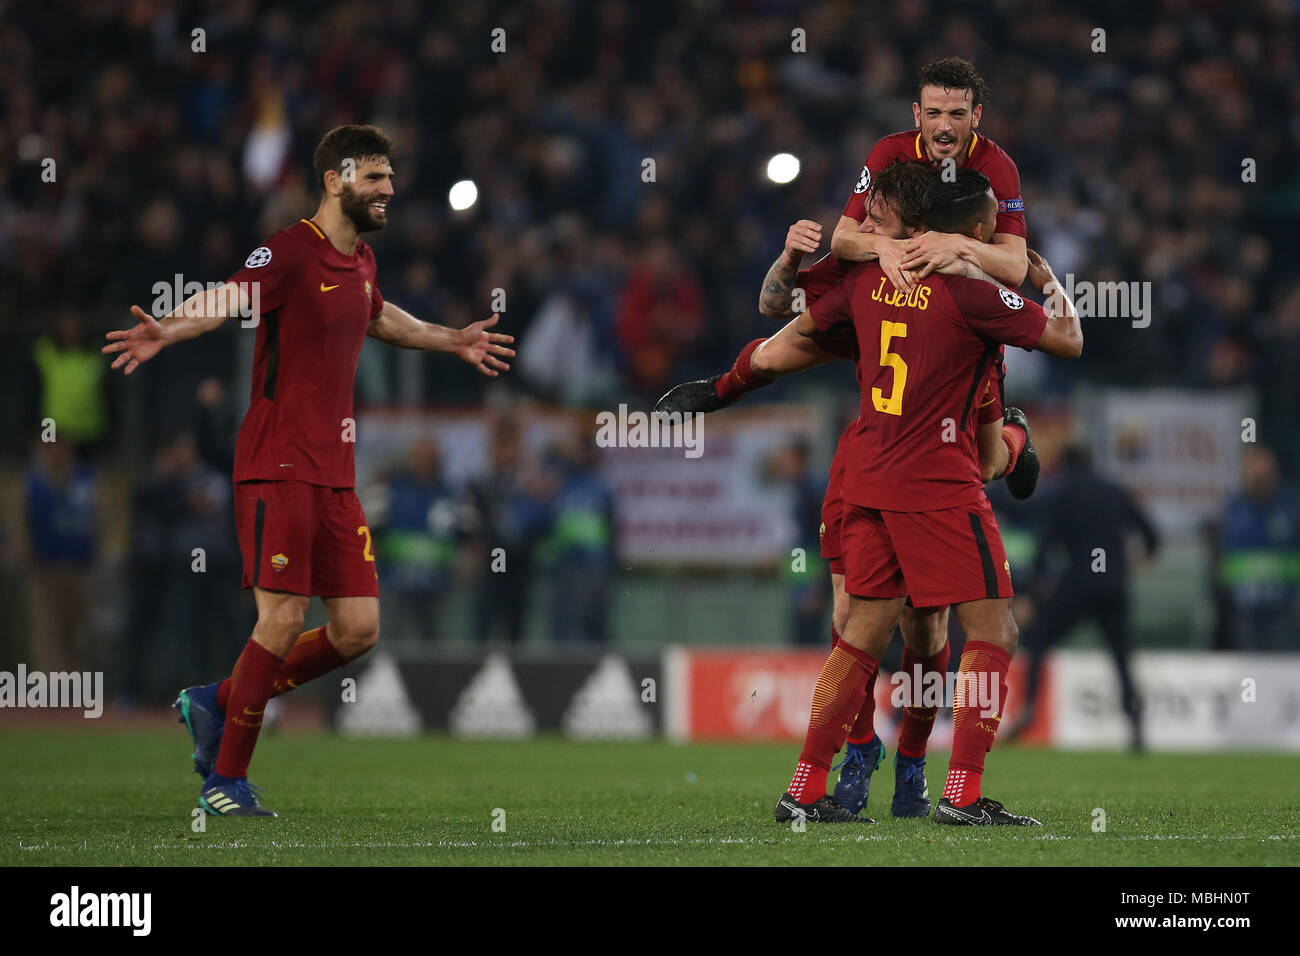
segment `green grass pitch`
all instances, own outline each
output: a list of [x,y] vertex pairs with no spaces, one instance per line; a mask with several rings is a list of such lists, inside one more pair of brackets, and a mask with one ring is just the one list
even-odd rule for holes
[[[174,733],[27,731],[0,734],[0,865],[625,865],[912,864],[1175,865],[1295,865],[1300,859],[1295,799],[1300,757],[1271,754],[1129,755],[997,748],[990,758],[986,792],[1046,822],[1042,831],[941,828],[928,820],[895,821],[887,813],[893,785],[891,758],[875,774],[869,813],[880,821],[874,828],[809,824],[802,833],[774,822],[772,812],[795,764],[796,745],[676,745],[668,743],[580,743],[549,737],[526,742],[465,742],[438,736],[407,740],[351,740],[323,734],[270,734],[260,745],[251,775],[280,819],[207,819],[203,834],[191,830],[198,780],[189,769],[188,741],[179,726]],[[947,753],[934,753],[927,767],[933,797],[941,790]],[[1093,830],[1094,808],[1105,810],[1105,833]]]

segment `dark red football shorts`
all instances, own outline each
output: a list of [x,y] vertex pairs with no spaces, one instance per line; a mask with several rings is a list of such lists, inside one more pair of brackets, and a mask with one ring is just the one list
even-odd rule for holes
[[842,434],[831,464],[827,488],[822,505],[820,535],[821,557],[826,560],[831,574],[844,574],[844,567],[841,532],[843,502],[841,494],[848,454],[845,450],[847,430]]
[[996,368],[991,371],[985,391],[981,398],[981,402],[978,415],[978,423],[982,425],[1004,420],[1004,410],[1001,390]]
[[942,510],[919,512],[887,512],[844,503],[841,529],[847,594],[867,598],[891,598],[909,596],[915,607],[933,607],[989,598],[1010,598],[1013,594],[1009,565],[988,497],[982,495],[979,502]]
[[328,488],[301,481],[250,481],[235,483],[236,526],[243,562],[243,588],[254,587],[318,597],[378,596],[378,579],[370,531],[357,495],[352,488]]

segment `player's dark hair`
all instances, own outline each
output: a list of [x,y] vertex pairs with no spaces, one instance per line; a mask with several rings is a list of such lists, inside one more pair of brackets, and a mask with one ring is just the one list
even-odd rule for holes
[[391,141],[383,131],[372,125],[338,126],[325,134],[313,153],[313,164],[317,186],[324,191],[324,174],[331,170],[342,174],[344,161],[349,158],[357,162],[386,159],[392,164],[396,159]]
[[956,168],[952,182],[945,181],[942,175],[932,180],[923,200],[921,219],[927,229],[938,232],[968,235],[975,222],[985,210],[989,197],[990,182],[982,172],[965,167]]
[[971,108],[981,105],[990,92],[982,76],[970,61],[957,57],[948,57],[930,61],[921,67],[918,76],[918,102],[920,102],[920,89],[926,86],[936,86],[950,90],[968,90],[971,95]]
[[870,196],[879,196],[895,211],[904,227],[915,230],[924,224],[923,214],[924,200],[928,189],[938,175],[937,170],[927,164],[896,159],[892,164],[877,175],[872,184]]

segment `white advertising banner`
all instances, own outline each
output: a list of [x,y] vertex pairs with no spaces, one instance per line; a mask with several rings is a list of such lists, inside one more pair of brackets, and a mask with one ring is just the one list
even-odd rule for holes
[[[1263,749],[1300,752],[1300,655],[1176,652],[1138,652],[1133,659],[1134,674],[1144,703],[1143,720],[1147,746],[1153,750],[1188,750]],[[1058,651],[1049,660],[1052,707],[1052,742],[1057,746],[1074,749],[1125,747],[1128,742],[1128,725],[1119,703],[1119,685],[1111,656],[1103,651]]]
[[1193,531],[1220,510],[1227,495],[1238,486],[1244,424],[1252,404],[1247,393],[1156,389],[1137,390],[1109,388],[1083,394],[1079,418],[1088,424],[1099,471],[1120,481],[1150,507],[1158,524],[1171,533]]
[[[618,509],[620,559],[625,566],[671,564],[752,567],[788,559],[794,534],[791,487],[769,479],[765,471],[770,456],[796,438],[815,440],[819,424],[814,409],[800,405],[764,405],[704,416],[692,427],[685,447],[678,432],[646,421],[645,412],[623,408],[611,411],[528,408],[517,412],[525,446],[535,460],[551,442],[568,433],[591,434],[598,445],[596,462],[613,489]],[[368,411],[357,424],[357,482],[365,502],[364,488],[404,458],[410,443],[418,437],[432,437],[440,447],[445,479],[455,488],[484,473],[489,466],[492,417],[483,411],[449,412],[416,409]]]
[[787,559],[794,534],[791,488],[765,478],[765,466],[770,456],[797,437],[813,440],[816,421],[811,411],[799,406],[765,406],[704,416],[698,457],[687,457],[683,448],[622,447],[602,449],[603,472],[614,486],[620,511],[620,555],[627,563],[750,566]]

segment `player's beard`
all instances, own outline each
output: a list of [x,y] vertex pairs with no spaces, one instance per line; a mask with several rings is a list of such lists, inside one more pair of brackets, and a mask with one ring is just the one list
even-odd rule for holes
[[361,195],[353,188],[349,186],[344,186],[340,198],[341,211],[352,221],[358,233],[381,230],[386,226],[386,219],[379,219],[375,217],[370,208],[370,204],[377,199],[383,198],[377,196],[365,197]]

